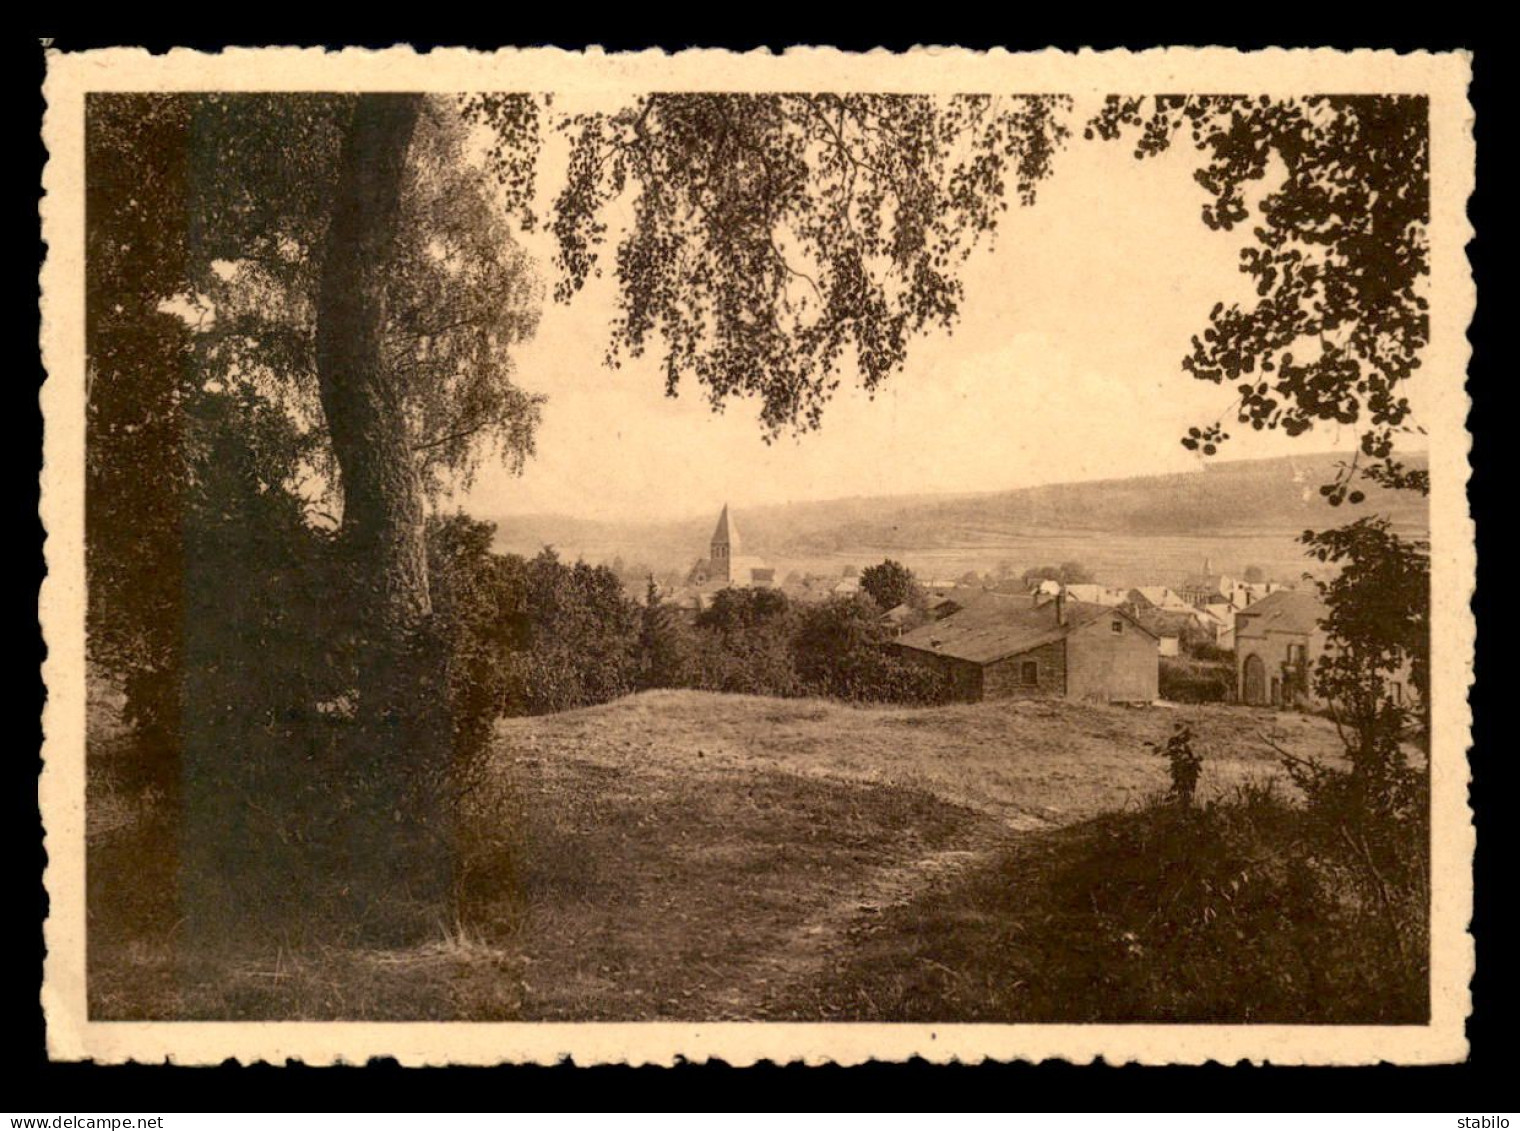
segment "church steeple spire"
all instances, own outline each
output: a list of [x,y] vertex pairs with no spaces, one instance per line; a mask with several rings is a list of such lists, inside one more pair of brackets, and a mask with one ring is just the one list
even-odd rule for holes
[[713,572],[727,581],[732,581],[731,562],[740,552],[740,540],[737,528],[730,515],[728,506],[725,502],[710,543],[710,561]]
[[740,548],[740,539],[737,527],[730,515],[728,505],[725,503],[719,517],[711,542],[714,558],[719,557],[718,548],[723,547],[726,552],[721,556],[730,557],[737,555]]

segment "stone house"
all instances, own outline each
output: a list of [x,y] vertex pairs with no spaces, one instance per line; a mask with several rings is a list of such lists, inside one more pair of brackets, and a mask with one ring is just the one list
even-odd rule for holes
[[1326,645],[1327,635],[1319,623],[1328,611],[1315,594],[1296,590],[1280,590],[1236,612],[1234,637],[1237,671],[1237,692],[1240,702],[1253,706],[1322,706],[1313,691],[1313,670]]
[[1065,698],[1115,702],[1151,702],[1158,698],[1159,667],[1158,638],[1122,609],[1067,601],[988,594],[956,614],[906,633],[892,644],[903,660],[939,672],[948,682],[955,698],[969,702],[995,698]]

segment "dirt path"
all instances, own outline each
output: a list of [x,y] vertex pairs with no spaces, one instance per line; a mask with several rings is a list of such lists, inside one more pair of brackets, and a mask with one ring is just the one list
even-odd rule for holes
[[788,1003],[797,1000],[802,990],[820,983],[829,970],[848,956],[854,934],[867,929],[889,910],[908,904],[928,890],[946,884],[989,859],[1006,841],[1007,831],[989,823],[976,825],[964,846],[938,849],[913,859],[875,869],[833,903],[809,916],[782,947],[757,956],[712,1004],[718,1011],[716,1020],[793,1019]]

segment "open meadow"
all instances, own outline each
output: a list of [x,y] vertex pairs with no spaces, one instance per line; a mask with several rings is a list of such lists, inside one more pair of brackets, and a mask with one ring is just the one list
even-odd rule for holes
[[[1100,919],[1074,924],[1051,884],[1060,855],[1107,837],[1165,791],[1165,761],[1146,747],[1185,720],[1205,758],[1200,797],[1228,796],[1280,775],[1271,742],[1305,756],[1333,757],[1339,747],[1332,725],[1318,718],[1225,706],[1124,708],[1039,700],[914,709],[661,690],[578,711],[499,722],[491,755],[488,811],[498,827],[468,833],[490,850],[475,854],[471,921],[438,922],[426,938],[387,948],[318,932],[271,934],[252,926],[212,950],[184,946],[168,910],[137,905],[166,831],[162,813],[118,782],[108,741],[97,748],[91,767],[89,993],[94,1018],[689,1020],[754,1019],[1045,1019],[1052,1009],[1075,1021],[1093,1011],[1082,998],[1020,997],[1021,973],[1040,966],[1056,987],[1125,961],[1123,931],[1092,938]],[[1120,853],[1109,856],[1115,875],[1135,866]]]

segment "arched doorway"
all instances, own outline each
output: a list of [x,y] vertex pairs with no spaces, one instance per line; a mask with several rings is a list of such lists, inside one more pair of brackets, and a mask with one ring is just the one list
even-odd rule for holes
[[1242,699],[1244,703],[1252,705],[1264,705],[1268,703],[1265,666],[1259,655],[1251,654],[1244,660],[1242,684]]

